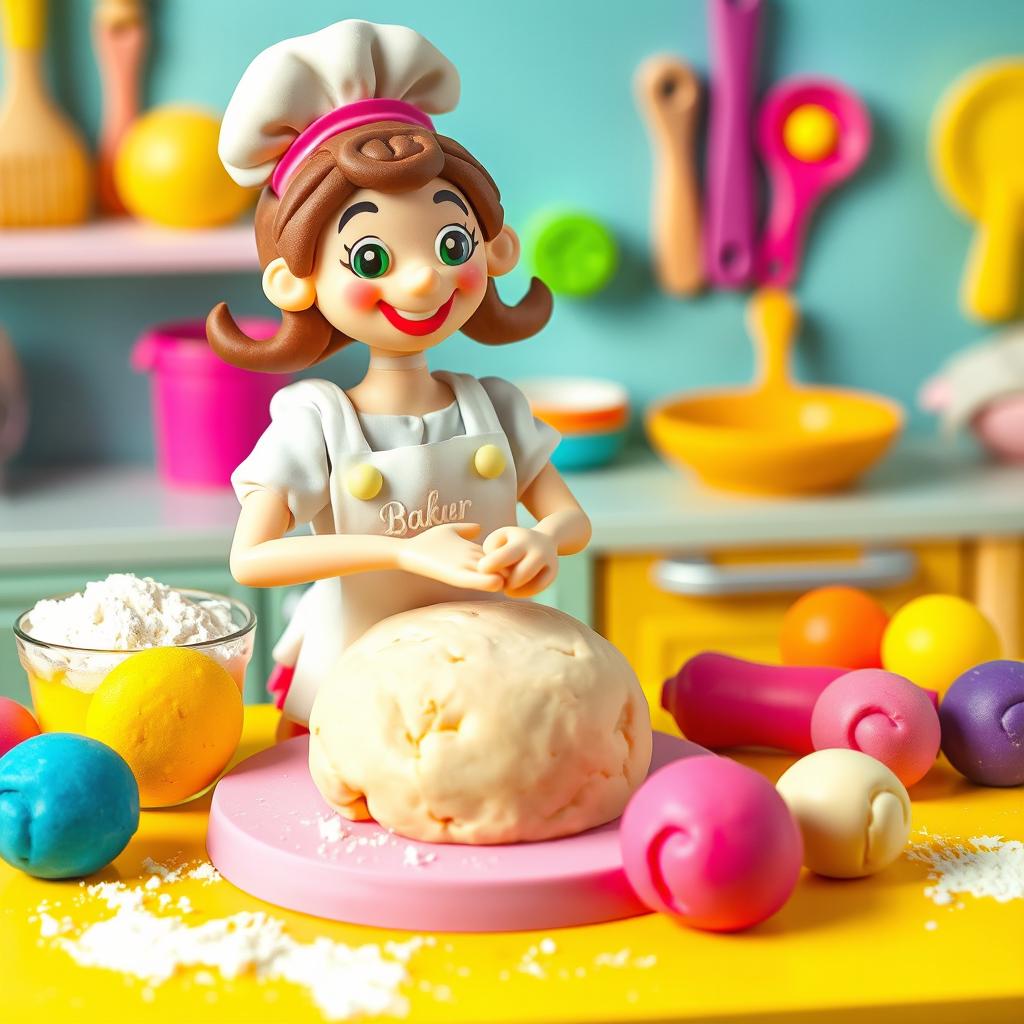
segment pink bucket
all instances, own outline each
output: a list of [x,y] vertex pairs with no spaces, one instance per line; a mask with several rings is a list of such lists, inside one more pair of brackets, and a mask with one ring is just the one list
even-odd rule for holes
[[[141,337],[132,351],[131,364],[136,372],[151,372],[158,471],[169,484],[198,487],[228,487],[231,473],[250,452],[270,421],[269,404],[272,395],[290,381],[288,376],[253,372],[229,365],[218,358],[208,346],[203,321],[187,321],[156,326]],[[271,338],[279,325],[268,319],[244,318],[238,322],[241,329],[255,339]]]

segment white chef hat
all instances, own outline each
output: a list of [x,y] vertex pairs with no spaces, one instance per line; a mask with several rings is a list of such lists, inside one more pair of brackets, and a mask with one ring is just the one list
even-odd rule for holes
[[396,120],[433,130],[429,114],[453,110],[461,93],[458,73],[453,64],[417,31],[399,25],[379,25],[359,20],[344,20],[317,32],[279,42],[258,54],[243,74],[229,102],[220,128],[219,155],[230,176],[243,187],[258,187],[269,183],[280,196],[299,164],[325,140],[349,128],[384,120]]

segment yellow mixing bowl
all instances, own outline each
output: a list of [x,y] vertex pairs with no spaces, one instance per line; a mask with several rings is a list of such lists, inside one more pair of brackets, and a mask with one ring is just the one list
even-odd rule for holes
[[798,385],[789,376],[788,355],[799,314],[786,292],[765,288],[752,297],[748,312],[751,330],[757,344],[761,362],[761,380],[753,386],[670,397],[650,407],[646,419],[647,432],[654,447],[669,460],[693,469],[708,485],[747,493],[787,495],[835,490],[851,483],[883,455],[903,426],[903,408],[892,399],[852,390]]

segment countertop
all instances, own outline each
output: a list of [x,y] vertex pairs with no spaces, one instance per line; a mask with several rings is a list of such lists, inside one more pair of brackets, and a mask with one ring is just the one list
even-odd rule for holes
[[[877,876],[857,881],[830,881],[805,872],[789,902],[775,917],[748,932],[729,936],[692,931],[658,914],[585,928],[526,933],[434,936],[408,963],[409,1020],[440,1022],[729,1021],[914,1022],[1019,1021],[1024,1003],[1024,903],[963,894],[948,905],[938,907],[926,894],[928,866],[903,857]],[[111,971],[78,966],[60,946],[62,937],[75,939],[88,924],[113,915],[99,899],[86,899],[77,882],[46,882],[29,878],[0,862],[0,953],[4,1021],[105,1020],[116,1005],[119,1019],[149,1022],[300,1022],[324,1020],[308,990],[282,981],[258,981],[249,971],[230,981],[201,965],[183,970],[159,986]],[[1024,806],[1019,791],[973,787],[941,760],[913,791],[913,843],[936,844],[944,838],[989,835],[1024,838]],[[147,891],[147,906],[166,894],[168,907],[155,913],[180,918],[190,927],[245,911],[268,913],[302,944],[321,937],[351,945],[409,939],[409,934],[326,922],[261,903],[222,881],[211,884],[185,879]],[[204,861],[209,796],[171,810],[143,812],[139,833],[112,866],[91,879],[140,886],[148,877],[144,857],[169,866]],[[251,753],[270,742],[276,713],[264,706],[248,708],[242,748]],[[775,780],[792,760],[784,755],[743,755],[739,758]],[[40,903],[56,923],[70,917],[59,936],[41,937]],[[180,896],[188,897],[192,912],[180,910]]]
[[[932,537],[1024,535],[1024,466],[1000,466],[937,440],[909,440],[900,446],[856,488],[836,495],[796,499],[751,498],[710,491],[645,450],[629,451],[616,465],[566,477],[594,524],[591,551],[734,547],[815,542],[905,540]],[[151,559],[158,552],[163,563],[196,564],[225,561],[239,508],[231,491],[194,491],[166,488],[151,469],[127,466],[38,472],[16,481],[0,499],[0,568],[92,565],[114,555],[122,562]]]

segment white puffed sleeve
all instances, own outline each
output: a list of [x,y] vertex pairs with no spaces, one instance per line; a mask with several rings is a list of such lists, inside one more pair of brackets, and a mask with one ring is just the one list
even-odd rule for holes
[[518,497],[527,489],[547,463],[560,440],[560,434],[550,426],[534,417],[527,398],[516,386],[500,377],[481,378],[480,382],[491,401],[511,449],[516,469]]
[[320,409],[311,398],[307,382],[297,382],[276,393],[270,403],[271,422],[251,453],[232,473],[231,483],[240,502],[257,489],[266,489],[277,493],[286,503],[297,525],[309,524],[330,502],[330,470]]

